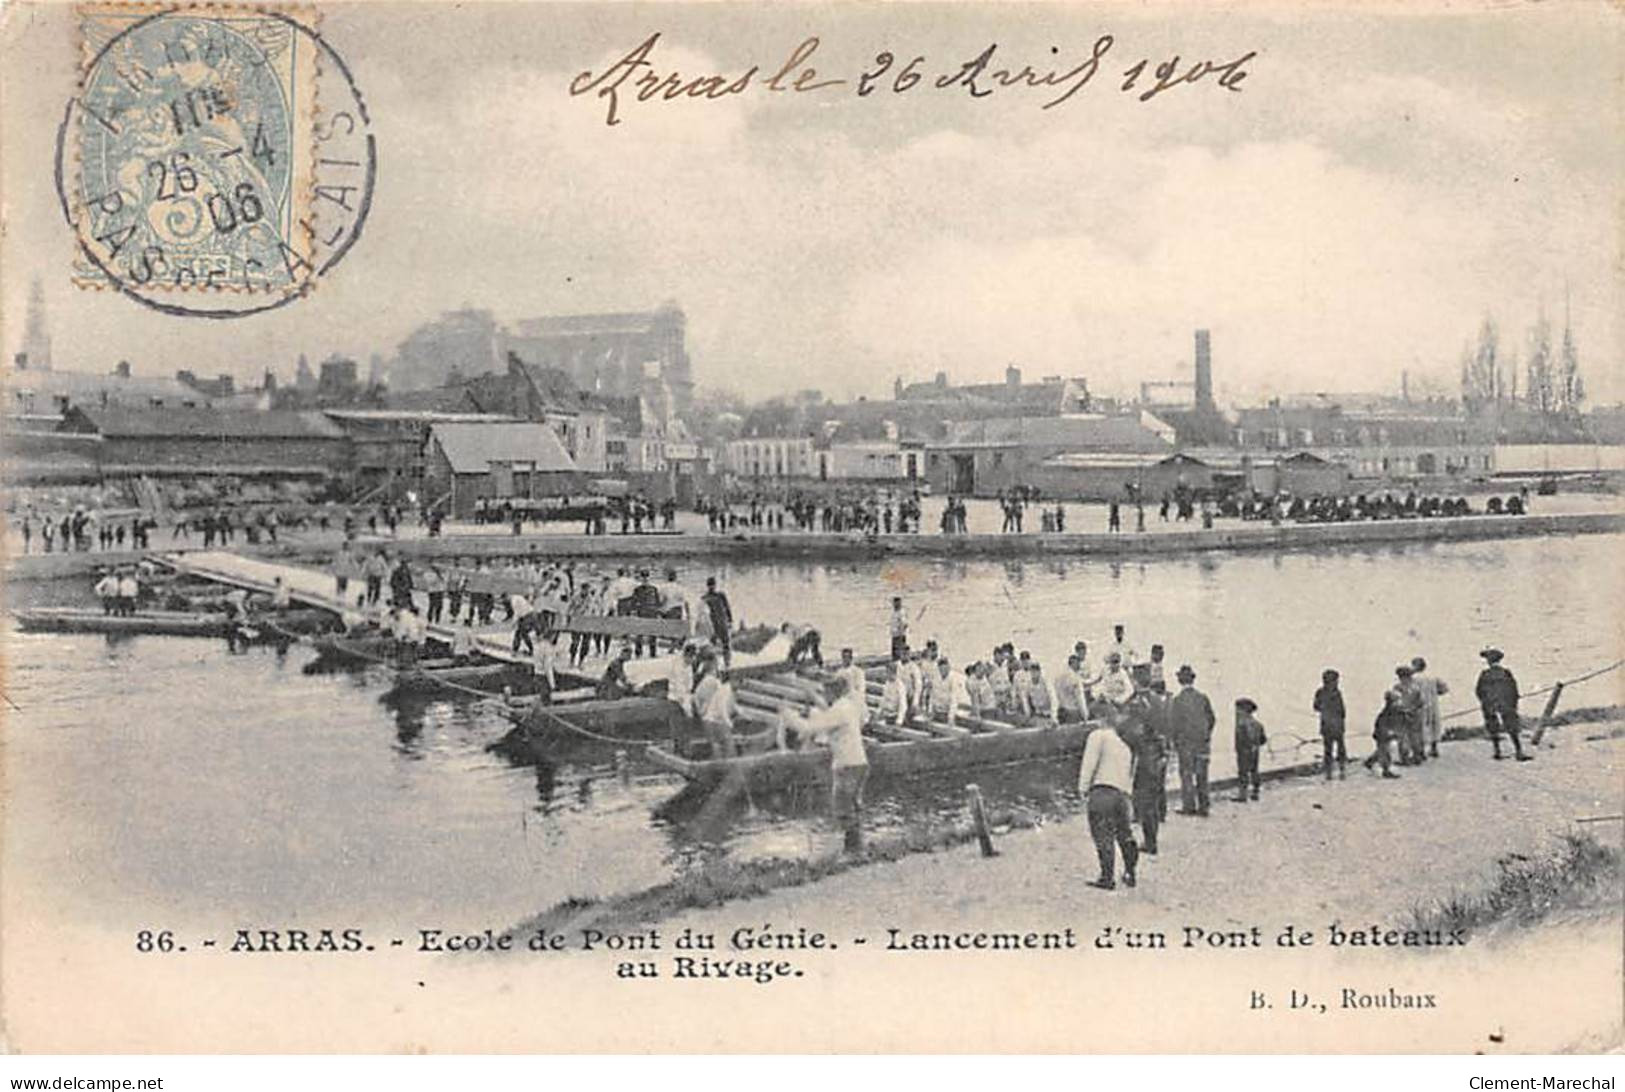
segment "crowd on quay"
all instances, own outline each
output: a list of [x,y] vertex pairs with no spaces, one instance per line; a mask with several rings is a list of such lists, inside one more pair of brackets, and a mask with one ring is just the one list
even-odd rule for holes
[[25,555],[33,553],[37,533],[42,554],[98,551],[102,552],[147,549],[150,545],[150,536],[157,523],[142,513],[91,511],[76,507],[70,512],[60,514],[41,514],[29,509],[14,517]]
[[698,507],[712,533],[725,533],[738,530],[758,530],[872,534],[919,533],[921,517],[921,495],[918,490],[898,491],[887,489],[842,488],[823,492],[790,490],[701,499]]

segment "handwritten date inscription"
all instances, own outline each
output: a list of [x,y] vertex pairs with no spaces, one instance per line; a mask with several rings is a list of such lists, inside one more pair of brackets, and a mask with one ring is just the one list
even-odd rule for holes
[[[937,92],[963,93],[976,100],[1001,92],[1033,94],[1044,111],[1062,105],[1090,83],[1105,68],[1115,40],[1109,33],[1096,38],[1087,55],[1068,65],[1059,47],[1050,48],[1051,60],[1040,65],[1004,63],[994,42],[973,57],[943,66],[923,56],[880,52],[857,72],[843,75],[822,71],[813,63],[821,42],[816,36],[806,38],[777,66],[752,65],[738,74],[688,74],[660,68],[652,58],[662,35],[657,31],[602,71],[584,70],[569,83],[570,96],[592,95],[604,104],[606,125],[618,125],[627,104],[695,99],[717,100],[759,88],[771,93],[854,94],[859,97]],[[1251,50],[1229,61],[1137,58],[1118,75],[1117,90],[1145,103],[1176,88],[1205,82],[1224,91],[1239,92],[1257,52]]]

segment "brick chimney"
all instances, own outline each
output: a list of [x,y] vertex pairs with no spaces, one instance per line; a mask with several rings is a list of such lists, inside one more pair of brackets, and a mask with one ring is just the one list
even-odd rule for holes
[[1195,406],[1200,411],[1211,411],[1215,408],[1213,392],[1210,338],[1210,331],[1206,329],[1196,329],[1195,334],[1194,394]]

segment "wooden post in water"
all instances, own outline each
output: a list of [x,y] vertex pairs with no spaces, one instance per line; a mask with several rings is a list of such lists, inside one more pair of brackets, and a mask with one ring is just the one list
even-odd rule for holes
[[1557,705],[1564,689],[1564,683],[1560,680],[1555,685],[1542,714],[1541,718],[1531,736],[1531,745],[1539,745],[1545,733],[1548,723],[1554,714]]
[[978,785],[969,783],[966,788],[968,802],[974,827],[983,856],[989,858],[998,855],[993,843],[984,800]]

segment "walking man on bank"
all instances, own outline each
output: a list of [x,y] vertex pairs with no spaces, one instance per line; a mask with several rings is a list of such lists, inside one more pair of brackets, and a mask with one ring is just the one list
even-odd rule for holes
[[1210,808],[1208,773],[1211,754],[1211,736],[1217,720],[1208,697],[1193,686],[1197,675],[1189,664],[1181,666],[1175,675],[1181,689],[1168,701],[1168,719],[1178,759],[1181,788],[1181,814],[1207,816]]
[[831,814],[843,831],[845,852],[856,853],[862,849],[862,793],[869,774],[869,766],[862,735],[865,710],[862,698],[853,692],[850,677],[838,675],[830,682],[828,692],[834,700],[826,700],[823,689],[814,689],[814,707],[806,717],[799,716],[788,704],[780,709],[782,722],[796,729],[798,738],[825,742],[829,748],[831,767]]
[[1476,682],[1475,692],[1481,706],[1486,730],[1490,736],[1494,750],[1493,756],[1497,761],[1505,758],[1501,749],[1501,735],[1510,735],[1517,761],[1528,761],[1534,758],[1523,751],[1520,736],[1521,725],[1518,709],[1520,695],[1517,682],[1511,672],[1500,664],[1505,656],[1500,649],[1491,647],[1483,650],[1480,654],[1488,663]]
[[1117,726],[1123,715],[1114,710],[1105,724],[1089,733],[1080,767],[1079,792],[1085,798],[1090,834],[1095,844],[1099,866],[1099,876],[1089,885],[1104,890],[1113,890],[1115,886],[1116,851],[1121,849],[1124,866],[1122,881],[1127,888],[1135,886],[1139,850],[1133,835],[1130,797],[1133,787],[1134,756],[1128,745],[1119,734]]

